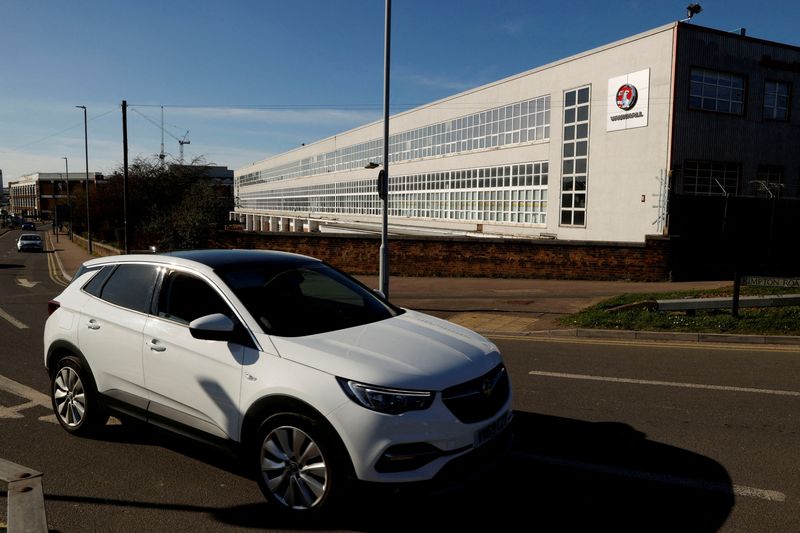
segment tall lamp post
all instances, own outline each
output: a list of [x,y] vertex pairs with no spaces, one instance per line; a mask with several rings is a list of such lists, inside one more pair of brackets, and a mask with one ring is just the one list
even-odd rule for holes
[[90,200],[88,163],[88,133],[87,110],[86,106],[79,105],[75,108],[80,108],[83,110],[84,118],[85,148],[85,185],[86,207],[86,221],[87,243],[87,249],[90,256],[92,253],[92,241],[90,225]]
[[66,156],[61,158],[65,160],[66,182],[66,186],[67,200],[69,215],[69,226],[68,235],[71,241],[72,239],[72,227],[73,223],[72,219],[71,200],[69,186],[68,158]]
[[391,0],[386,0],[385,10],[384,91],[384,122],[383,155],[383,169],[379,174],[379,192],[382,202],[382,224],[379,273],[380,289],[385,298],[389,299],[389,256],[388,233],[389,159],[389,129],[390,61],[390,50],[391,10]]

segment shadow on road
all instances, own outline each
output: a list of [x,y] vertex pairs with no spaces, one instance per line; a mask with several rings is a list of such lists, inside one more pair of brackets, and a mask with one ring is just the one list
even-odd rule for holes
[[[733,486],[725,469],[714,460],[688,451],[648,440],[645,435],[622,423],[597,423],[517,411],[513,422],[514,440],[509,453],[495,465],[472,460],[450,462],[444,475],[460,478],[489,467],[486,473],[444,492],[437,483],[400,488],[369,484],[356,486],[339,512],[312,523],[278,515],[266,502],[217,509],[184,505],[172,510],[206,512],[223,525],[262,529],[386,531],[452,530],[525,531],[543,530],[640,531],[717,531],[725,522],[734,504]],[[235,456],[160,432],[143,431],[127,424],[107,427],[100,437],[103,441],[162,446],[243,477],[250,477]],[[171,506],[153,502],[151,508],[169,510]],[[125,502],[105,500],[104,504],[126,506]],[[138,502],[135,507],[149,506]]]
[[[616,423],[595,423],[517,411],[513,422],[514,444],[505,459],[478,478],[447,492],[433,492],[430,485],[401,490],[372,486],[356,488],[341,512],[319,523],[300,523],[278,517],[266,503],[221,509],[211,512],[219,521],[232,525],[257,528],[322,529],[346,529],[363,531],[454,530],[537,530],[690,531],[717,531],[726,520],[734,504],[734,496],[730,478],[722,466],[709,458],[646,439],[645,435],[624,424]],[[453,462],[446,473],[459,478],[488,465],[466,461]],[[218,464],[219,458],[197,457]]]

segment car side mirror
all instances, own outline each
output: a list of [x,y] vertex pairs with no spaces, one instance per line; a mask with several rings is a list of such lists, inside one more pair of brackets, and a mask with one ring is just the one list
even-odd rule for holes
[[198,318],[189,323],[189,328],[191,335],[195,338],[205,340],[215,340],[226,341],[233,340],[235,336],[234,332],[235,326],[234,322],[228,317],[220,313],[216,313]]

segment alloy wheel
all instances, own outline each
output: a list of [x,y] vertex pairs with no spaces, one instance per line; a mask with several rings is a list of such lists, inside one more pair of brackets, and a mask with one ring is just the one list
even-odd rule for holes
[[321,450],[317,443],[305,432],[293,426],[282,426],[272,430],[264,439],[261,449],[261,471],[266,486],[277,501],[292,509],[301,510],[314,508],[324,497],[328,484],[329,470]]
[[56,411],[59,417],[64,424],[72,428],[79,427],[84,419],[86,409],[86,396],[83,384],[77,371],[70,367],[66,366],[60,369],[54,381],[54,387],[53,394]]

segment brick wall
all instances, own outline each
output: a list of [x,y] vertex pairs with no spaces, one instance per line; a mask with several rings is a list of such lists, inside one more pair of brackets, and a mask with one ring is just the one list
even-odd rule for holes
[[[660,281],[668,280],[670,276],[669,265],[670,240],[659,236],[649,237],[644,244],[510,239],[481,239],[457,237],[423,237],[391,236],[389,242],[391,276],[480,277],[531,278]],[[210,247],[218,248],[272,249],[293,252],[320,258],[351,274],[378,274],[380,237],[321,234],[269,233],[227,231],[217,234]]]

